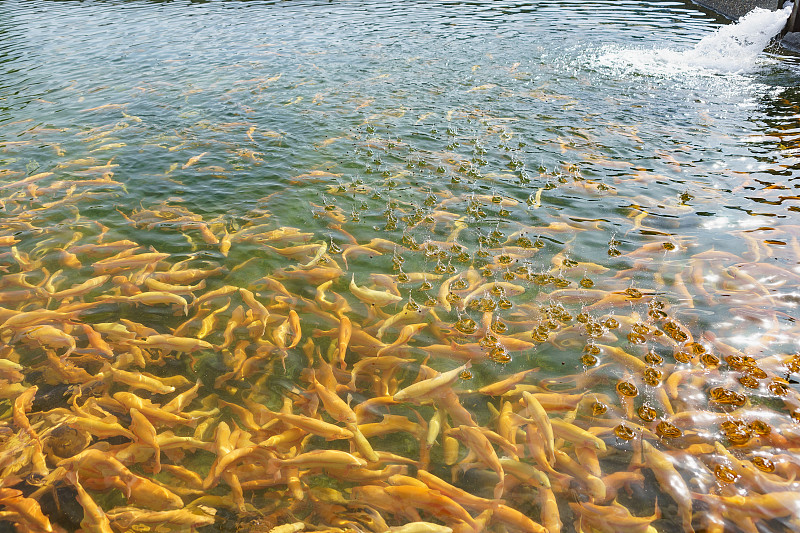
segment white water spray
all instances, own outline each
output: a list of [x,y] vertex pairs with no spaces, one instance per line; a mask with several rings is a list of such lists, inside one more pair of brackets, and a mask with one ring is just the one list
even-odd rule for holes
[[666,49],[610,50],[598,57],[598,64],[607,67],[629,69],[644,73],[669,77],[678,74],[711,74],[744,73],[753,69],[758,63],[758,57],[773,37],[781,31],[791,13],[793,7],[789,6],[781,10],[773,11],[757,8],[743,17],[735,24],[723,26],[697,43],[692,49],[681,51]]

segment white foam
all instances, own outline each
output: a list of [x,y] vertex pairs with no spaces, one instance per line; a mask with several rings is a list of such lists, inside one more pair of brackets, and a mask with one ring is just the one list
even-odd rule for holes
[[774,37],[782,30],[791,12],[791,5],[781,10],[773,11],[757,8],[743,17],[735,24],[723,26],[702,39],[692,48],[687,50],[655,49],[607,49],[597,59],[598,66],[624,71],[668,77],[687,74],[704,75],[745,73],[754,69],[758,64],[759,56],[770,41]]

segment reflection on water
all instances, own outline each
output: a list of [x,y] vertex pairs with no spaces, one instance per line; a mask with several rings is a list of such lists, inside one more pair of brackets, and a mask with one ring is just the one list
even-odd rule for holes
[[[797,445],[800,410],[796,313],[800,255],[797,220],[798,98],[796,60],[777,51],[746,59],[748,68],[687,68],[680,62],[731,33],[754,44],[766,21],[721,29],[703,13],[671,2],[421,3],[94,2],[0,3],[0,334],[1,339],[0,502],[16,530],[213,531],[569,531],[792,530],[798,527]],[[680,64],[655,68],[654,55]]]

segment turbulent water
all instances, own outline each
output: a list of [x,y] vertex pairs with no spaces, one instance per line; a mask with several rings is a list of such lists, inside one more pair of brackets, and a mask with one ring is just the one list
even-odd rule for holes
[[730,25],[683,2],[315,2],[30,1],[0,3],[0,506],[0,526],[23,531],[545,531],[788,531],[800,528],[800,402],[797,310],[800,275],[800,61],[771,41],[790,13],[757,10]]

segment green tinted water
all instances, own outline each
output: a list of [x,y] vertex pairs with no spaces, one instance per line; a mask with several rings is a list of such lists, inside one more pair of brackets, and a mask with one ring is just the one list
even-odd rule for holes
[[[597,366],[581,358],[588,344],[612,344],[642,357],[652,347],[673,365],[685,341],[665,342],[647,332],[659,324],[652,300],[663,302],[692,338],[723,358],[736,350],[773,360],[770,376],[787,376],[781,359],[797,350],[794,319],[800,250],[797,239],[798,69],[797,58],[774,46],[757,58],[723,57],[716,66],[699,60],[712,54],[692,48],[721,22],[687,4],[674,2],[407,3],[237,2],[13,2],[0,4],[0,173],[6,188],[4,233],[20,241],[18,248],[36,259],[53,247],[125,238],[170,254],[170,263],[190,258],[192,267],[227,267],[227,277],[209,279],[208,288],[252,286],[256,279],[313,258],[291,261],[244,235],[254,226],[295,227],[310,235],[301,240],[337,247],[386,239],[346,260],[330,254],[344,272],[330,288],[350,299],[352,322],[373,328],[379,319],[348,293],[351,275],[363,287],[373,274],[426,273],[433,287],[421,291],[422,280],[399,284],[402,302],[384,310],[391,316],[412,300],[421,306],[418,321],[430,325],[412,340],[408,353],[420,363],[430,345],[481,341],[499,318],[512,336],[532,346],[476,363],[459,390],[482,387],[517,371],[539,366],[534,384],[612,395],[619,380],[635,381],[650,402],[658,392],[604,354]],[[493,314],[442,304],[441,281],[471,268],[491,280],[523,284],[525,294],[509,298],[510,309],[484,294]],[[790,412],[766,387],[748,391],[730,382],[739,374],[707,372],[677,404],[684,410],[705,409],[711,385],[737,386],[757,403],[780,407],[779,424],[791,425]],[[305,388],[299,376],[307,360],[298,349],[287,357],[288,376],[255,376],[247,386],[275,383]],[[166,333],[181,322],[171,312],[123,308],[121,313]],[[600,327],[597,335],[552,311],[560,304],[574,317],[585,311],[598,324],[612,312],[622,323],[620,329]],[[229,367],[218,353],[207,352],[197,370],[208,388]],[[337,326],[299,306],[305,336]],[[492,420],[483,396],[464,395],[462,402],[484,426]],[[287,280],[289,292],[312,301],[319,281]],[[83,268],[61,272],[59,289],[92,277],[90,261]],[[217,239],[234,235],[229,255],[198,228],[205,223]],[[121,311],[112,307],[85,317],[88,322],[114,321]],[[434,356],[427,364],[447,371],[461,362]],[[696,464],[685,467],[708,485],[715,479]],[[591,307],[603,296],[588,291],[589,284],[618,301]],[[32,184],[10,185],[41,172],[54,173]],[[15,273],[18,263],[8,251],[3,260],[7,272]],[[216,392],[233,401],[242,393],[238,386]],[[634,336],[636,323],[647,324],[641,342]],[[455,332],[473,319],[477,333]],[[266,395],[276,409],[280,395]],[[416,374],[402,374],[405,387]],[[59,268],[50,257],[48,274]]]

